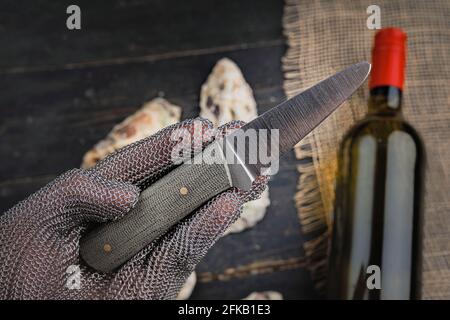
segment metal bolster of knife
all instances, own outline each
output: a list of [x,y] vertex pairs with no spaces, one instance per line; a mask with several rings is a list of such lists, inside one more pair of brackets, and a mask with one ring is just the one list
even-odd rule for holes
[[[123,264],[156,239],[165,233],[187,215],[218,194],[234,186],[246,189],[250,188],[255,176],[239,163],[241,157],[236,154],[224,153],[229,152],[234,153],[234,148],[230,147],[228,139],[221,139],[207,146],[203,152],[197,154],[189,162],[185,162],[151,185],[141,193],[138,203],[125,217],[119,220],[100,225],[81,239],[80,246],[80,253],[83,260],[90,266],[97,270],[104,272],[110,272]],[[227,159],[235,159],[232,164],[227,164]]]

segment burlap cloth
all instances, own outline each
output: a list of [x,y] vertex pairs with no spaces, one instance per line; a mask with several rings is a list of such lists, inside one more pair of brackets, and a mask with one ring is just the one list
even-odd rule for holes
[[[403,104],[403,111],[406,118],[420,133],[424,141],[427,155],[425,186],[423,268],[423,298],[450,298],[450,105],[450,1],[412,1],[376,1],[381,9],[381,27],[395,26],[400,27],[408,34],[407,72]],[[358,0],[318,1],[286,0],[283,24],[289,47],[283,62],[285,77],[284,85],[287,96],[291,96],[344,67],[362,60],[370,61],[372,42],[376,31],[366,28],[367,8],[375,2]],[[365,115],[368,90],[366,84],[354,97],[296,147],[296,155],[299,160],[299,185],[295,200],[304,233],[310,237],[305,247],[313,278],[319,288],[323,288],[325,273],[325,263],[327,236],[333,210],[337,147],[343,135],[351,125]]]

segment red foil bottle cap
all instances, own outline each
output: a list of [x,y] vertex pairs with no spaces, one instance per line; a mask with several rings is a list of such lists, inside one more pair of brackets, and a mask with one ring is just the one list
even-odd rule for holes
[[374,46],[372,52],[372,69],[369,84],[370,89],[381,86],[394,86],[403,89],[405,71],[406,49],[406,35],[400,28],[386,28],[386,29],[379,30],[375,36]]

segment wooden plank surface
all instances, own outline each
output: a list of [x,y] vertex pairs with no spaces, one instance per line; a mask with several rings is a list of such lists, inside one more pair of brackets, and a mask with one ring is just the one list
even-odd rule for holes
[[[112,1],[92,0],[79,0],[75,2],[70,0],[37,0],[32,2],[25,0],[3,0],[0,12],[0,38],[3,44],[8,44],[7,50],[0,50],[0,68],[12,72],[23,72],[53,68],[119,63],[142,59],[158,60],[173,57],[199,55],[206,53],[250,47],[281,39],[281,23],[282,1],[276,0],[247,1],[199,0],[182,1],[178,0],[116,0]],[[81,31],[69,31],[66,27],[66,7],[75,3],[81,8],[82,20]]]
[[[5,210],[66,170],[79,166],[83,154],[118,122],[139,108],[142,103],[160,95],[183,108],[182,118],[197,117],[200,87],[217,60],[223,57],[231,57],[240,67],[253,89],[261,113],[283,100],[281,61],[285,48],[281,29],[282,1],[274,0],[244,1],[234,0],[162,1],[125,0],[119,1],[77,1],[82,11],[82,31],[68,31],[65,26],[67,1],[40,0],[35,2],[6,1],[0,14],[0,89],[0,157],[0,212]],[[197,268],[199,281],[192,298],[241,298],[255,290],[279,290],[287,299],[315,297],[309,276],[304,267],[301,234],[292,198],[295,191],[297,177],[294,155],[290,154],[282,161],[280,173],[271,181],[271,205],[265,219],[251,230],[222,238]]]

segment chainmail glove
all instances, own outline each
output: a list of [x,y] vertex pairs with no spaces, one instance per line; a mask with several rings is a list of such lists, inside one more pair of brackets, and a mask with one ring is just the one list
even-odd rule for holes
[[[100,273],[85,265],[79,255],[79,241],[86,229],[96,223],[120,219],[136,204],[141,190],[174,168],[171,153],[176,145],[186,140],[196,148],[204,147],[219,135],[224,135],[241,126],[241,122],[230,123],[220,128],[218,133],[214,134],[209,120],[186,120],[166,128],[154,135],[122,149],[108,157],[89,170],[74,169],[62,175],[0,216],[0,299],[167,299],[174,298],[188,276],[211,247],[238,217],[243,203],[257,198],[266,187],[267,177],[258,177],[250,191],[245,192],[232,188],[216,196],[152,243],[112,274]],[[184,133],[189,132],[192,139],[174,138],[179,131]],[[73,274],[78,276],[78,282],[72,279]]]

